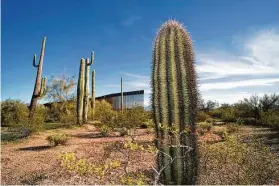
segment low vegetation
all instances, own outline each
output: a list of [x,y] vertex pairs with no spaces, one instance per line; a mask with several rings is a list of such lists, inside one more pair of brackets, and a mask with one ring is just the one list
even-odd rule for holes
[[69,139],[67,135],[63,134],[56,134],[54,135],[48,136],[46,139],[49,141],[50,145],[56,146],[61,145],[65,145]]

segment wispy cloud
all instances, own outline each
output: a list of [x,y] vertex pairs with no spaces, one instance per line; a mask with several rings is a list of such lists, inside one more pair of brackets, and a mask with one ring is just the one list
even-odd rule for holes
[[131,17],[130,17],[125,20],[121,22],[121,25],[128,27],[131,26],[136,22],[142,19],[141,18],[140,16],[133,16]]
[[243,47],[242,55],[236,55],[229,53],[224,54],[219,51],[208,53],[198,54],[197,57],[198,64],[197,67],[197,71],[199,74],[201,80],[210,79],[215,79],[224,77],[228,77],[234,75],[268,75],[279,74],[278,70],[279,68],[279,31],[274,29],[261,31],[246,39],[239,45]]
[[122,74],[130,77],[141,78],[149,79],[151,77],[147,76],[144,76],[136,74],[129,73],[125,72],[122,72]]
[[[247,38],[239,38],[236,46],[239,53],[237,54],[228,51],[218,50],[200,53],[197,54],[197,70],[200,82],[200,89],[205,100],[206,99],[217,100],[220,102],[225,102],[232,103],[256,93],[260,95],[264,93],[271,93],[279,90],[275,88],[278,84],[279,80],[279,29],[266,29],[249,35]],[[225,82],[221,79],[223,78],[229,79],[236,78],[239,80],[235,81],[229,80]]]
[[201,91],[221,89],[232,89],[240,87],[244,87],[259,86],[270,86],[275,85],[276,82],[279,82],[279,78],[267,78],[265,79],[255,79],[236,81],[221,82],[207,83],[202,83],[200,87],[200,89]]

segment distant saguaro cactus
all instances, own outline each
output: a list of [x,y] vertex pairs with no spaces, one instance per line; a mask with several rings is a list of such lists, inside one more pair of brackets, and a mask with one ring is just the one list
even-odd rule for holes
[[81,58],[80,63],[79,77],[78,81],[77,90],[77,124],[81,125],[82,123],[83,125],[83,112],[84,96],[84,76],[85,66],[85,62],[84,58]]
[[38,65],[36,65],[36,54],[34,54],[33,63],[33,65],[36,69],[37,67],[37,74],[35,82],[35,84],[32,97],[31,99],[30,108],[29,106],[30,114],[31,117],[36,108],[38,100],[43,97],[45,96],[46,92],[46,78],[41,78],[42,74],[42,72],[44,56],[45,49],[46,37],[43,38],[43,39],[40,58]]
[[196,74],[194,66],[194,53],[190,36],[182,24],[171,19],[162,25],[157,34],[154,45],[151,82],[152,92],[152,105],[156,134],[156,145],[160,153],[157,157],[158,168],[164,170],[160,176],[160,182],[167,185],[176,184],[182,185],[189,184],[196,184],[197,172],[196,137],[195,132],[196,128],[195,119],[197,108],[197,93]]
[[90,61],[88,57],[86,60],[85,67],[85,81],[84,92],[84,96],[83,113],[83,122],[87,122],[88,107],[89,103],[89,87],[90,81],[89,83],[90,71],[90,65],[93,64],[94,58],[94,53],[92,50],[91,55],[91,59]]
[[94,115],[95,103],[95,84],[96,76],[95,78],[96,74],[95,70],[93,70],[92,73],[92,91],[91,89],[92,93],[91,106],[92,111],[91,115],[92,113],[92,121],[94,119]]

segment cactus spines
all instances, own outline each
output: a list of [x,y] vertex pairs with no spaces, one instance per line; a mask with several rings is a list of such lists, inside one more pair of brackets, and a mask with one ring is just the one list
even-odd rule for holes
[[84,58],[81,58],[80,63],[79,77],[78,81],[77,90],[77,124],[81,125],[83,122],[83,112],[84,96],[84,76],[85,66],[85,62]]
[[[154,44],[151,84],[152,90],[152,105],[156,134],[156,146],[161,152],[157,158],[159,170],[168,164],[160,178],[162,184],[177,184],[181,185],[190,184],[195,184],[197,175],[197,161],[195,128],[196,130],[195,120],[197,104],[197,94],[196,75],[194,65],[194,55],[191,38],[183,25],[171,19],[162,25],[157,34]],[[178,132],[168,132],[164,128],[172,128]],[[174,159],[172,162],[168,155]]]
[[122,114],[124,109],[123,104],[123,81],[121,76],[121,108]]
[[92,93],[92,97],[91,102],[92,114],[91,112],[92,116],[92,121],[94,119],[94,115],[95,103],[95,82],[96,78],[95,80],[96,73],[94,69],[92,72],[92,91],[91,89]]
[[[40,57],[39,62],[36,66],[36,54],[34,54],[33,61],[33,65],[36,69],[37,67],[37,73],[36,77],[35,84],[31,101],[29,108],[30,112],[30,116],[32,116],[33,112],[35,111],[38,100],[44,96],[46,92],[45,93],[46,87],[46,79],[44,78],[41,79],[42,73],[43,64],[44,56],[45,49],[46,37],[44,37],[43,40],[42,44]],[[44,84],[42,87],[41,84]]]

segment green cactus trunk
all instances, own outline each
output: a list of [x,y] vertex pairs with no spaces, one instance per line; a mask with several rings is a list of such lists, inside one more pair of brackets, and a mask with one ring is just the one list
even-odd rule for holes
[[90,65],[93,64],[94,60],[94,53],[92,50],[91,55],[91,60],[89,60],[89,58],[87,58],[85,63],[84,58],[81,59],[80,66],[79,78],[78,82],[77,91],[77,123],[80,125],[86,122],[87,122],[87,118],[89,101],[89,83],[90,69]]
[[87,121],[88,108],[89,102],[89,85],[90,69],[90,65],[86,65],[89,64],[89,58],[86,59],[85,74],[85,80],[84,95],[83,113],[83,122],[86,123]]
[[45,50],[46,37],[44,37],[42,43],[40,59],[38,65],[36,65],[36,53],[34,56],[33,61],[33,65],[36,69],[37,67],[37,75],[36,77],[34,89],[29,108],[30,113],[29,116],[31,117],[33,114],[36,108],[38,100],[44,97],[46,93],[46,78],[41,78],[42,74],[43,63]]
[[77,124],[81,125],[82,123],[83,125],[83,112],[84,96],[84,79],[85,63],[84,58],[82,58],[80,62],[80,67],[78,83],[77,88]]
[[94,69],[92,72],[92,91],[91,89],[92,93],[91,104],[92,111],[91,115],[92,113],[92,120],[94,120],[94,116],[95,102],[95,78],[96,74]]
[[[160,182],[167,185],[174,184],[184,185],[185,184],[195,184],[197,175],[197,165],[196,142],[195,130],[196,128],[195,121],[197,102],[197,94],[196,75],[194,67],[194,54],[190,36],[182,25],[175,21],[171,20],[162,25],[155,40],[153,55],[152,76],[152,101],[153,115],[156,133],[156,145],[159,150],[163,152],[158,154],[157,161],[159,170],[168,165],[164,170],[160,178]],[[168,155],[175,159],[171,164]],[[170,128],[174,129],[170,132],[165,130]]]

